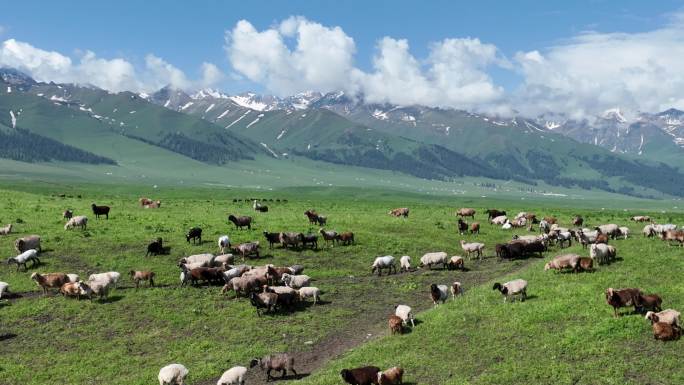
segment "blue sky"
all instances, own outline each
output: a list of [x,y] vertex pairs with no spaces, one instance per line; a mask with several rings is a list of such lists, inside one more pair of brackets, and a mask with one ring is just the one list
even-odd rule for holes
[[[137,67],[142,66],[147,54],[153,54],[183,71],[190,79],[199,77],[202,62],[211,62],[228,75],[234,72],[225,50],[225,32],[233,29],[239,20],[247,20],[259,31],[272,27],[291,16],[298,15],[327,27],[339,26],[354,41],[353,65],[360,70],[370,72],[379,39],[387,36],[408,41],[411,55],[420,61],[428,57],[430,44],[448,38],[476,38],[483,43],[495,46],[499,56],[511,59],[518,53],[536,50],[545,53],[549,48],[573,39],[587,30],[599,33],[640,33],[661,29],[684,5],[681,1],[479,1],[475,2],[435,1],[197,1],[190,2],[128,1],[105,2],[91,1],[43,2],[24,0],[5,2],[0,17],[0,40],[15,39],[43,50],[56,51],[75,60],[87,49],[103,59],[123,58]],[[519,70],[489,64],[486,72],[496,86],[511,92],[525,79]],[[228,76],[216,86],[228,92],[238,92],[248,90],[269,91],[270,86],[263,81]]]

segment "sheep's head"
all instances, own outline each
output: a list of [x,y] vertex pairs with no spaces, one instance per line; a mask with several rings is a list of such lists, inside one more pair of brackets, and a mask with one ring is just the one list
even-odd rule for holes
[[31,274],[30,279],[35,280],[37,280],[40,275],[41,274],[39,274],[35,272]]
[[[250,368],[252,368],[256,366],[260,365],[261,361],[260,359],[256,358],[255,358],[250,361]],[[254,294],[253,292],[252,295]]]
[[15,261],[15,258],[13,257],[11,257],[7,259],[6,262],[8,264],[9,264]]
[[544,267],[544,271],[547,271],[551,269],[551,262],[547,263],[546,263]]
[[500,290],[500,292],[503,286],[499,283],[498,282],[493,285],[493,290]]

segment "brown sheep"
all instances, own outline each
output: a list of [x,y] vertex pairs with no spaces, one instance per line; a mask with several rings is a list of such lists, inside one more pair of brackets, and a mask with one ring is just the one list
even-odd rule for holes
[[470,232],[471,234],[475,234],[475,233],[479,234],[480,230],[480,226],[479,222],[473,222],[470,226]]
[[368,385],[373,384],[378,385],[378,375],[380,371],[380,368],[373,366],[367,366],[351,369],[345,369],[341,370],[340,375],[347,384],[354,385]]
[[155,273],[151,271],[138,271],[130,270],[129,274],[131,278],[134,282],[137,289],[139,286],[139,282],[142,281],[148,281],[150,287],[154,287],[154,281]]
[[557,218],[553,216],[548,216],[550,217],[544,217],[543,220],[544,220],[550,225],[557,224],[558,222]]
[[404,383],[402,379],[404,371],[401,367],[393,367],[388,369],[383,372],[378,373],[378,385],[399,385]]
[[593,271],[593,259],[588,257],[583,257],[579,259],[579,262],[576,266],[576,271]]
[[230,216],[229,214],[228,220],[233,223],[236,227],[236,229],[241,229],[244,227],[246,227],[251,230],[251,226],[252,218],[248,216],[243,216],[237,217],[231,214]]
[[600,233],[596,236],[595,244],[599,244],[603,243],[604,244],[608,244],[608,237],[606,234]]
[[406,218],[409,216],[409,208],[395,208],[397,209],[389,210],[391,211],[387,214],[397,217],[398,217],[402,216]]
[[37,235],[30,235],[17,239],[15,242],[15,247],[16,251],[20,254],[30,249],[34,249],[40,252],[42,251],[41,244],[41,237]]
[[681,335],[681,329],[664,322],[657,322],[652,324],[654,339],[663,341],[667,341],[679,339]]
[[344,232],[337,235],[337,241],[340,242],[345,245],[353,244],[355,243],[354,236],[353,232]]
[[468,223],[461,218],[459,218],[457,222],[457,225],[459,233],[460,234],[462,235],[466,233],[468,229]]
[[637,288],[632,288],[618,289],[608,288],[605,293],[607,303],[614,308],[614,318],[619,316],[617,309],[622,307],[635,306],[635,311],[637,310],[639,298],[642,294],[641,290]]
[[222,289],[222,293],[226,293],[231,290],[234,290],[236,294],[236,298],[240,297],[240,294],[244,294],[246,295],[256,290],[260,287],[260,282],[256,277],[250,276],[244,276],[240,277],[232,278]]
[[661,306],[662,302],[662,298],[656,294],[649,294],[647,295],[640,295],[637,299],[637,304],[641,311],[647,310],[656,312],[663,311]]
[[88,295],[92,297],[92,293],[89,287],[84,283],[79,281],[77,282],[70,282],[63,284],[60,288],[59,292],[65,297],[69,296],[70,297],[77,297],[78,300],[80,300],[82,294],[84,295]]
[[474,209],[470,208],[460,208],[456,213],[457,216],[464,217],[470,217],[473,219],[474,219],[476,212]]
[[575,216],[572,220],[573,227],[574,226],[580,227],[583,225],[584,221],[584,219],[580,216]]
[[58,273],[38,274],[40,273],[32,273],[30,278],[35,281],[43,290],[46,295],[49,288],[61,288],[65,283],[69,283],[70,281],[67,275],[63,273]]
[[403,322],[401,318],[393,314],[389,316],[388,323],[391,334],[400,333],[398,334],[403,334]]
[[267,370],[267,380],[275,379],[270,374],[272,370],[282,371],[281,379],[286,376],[289,369],[296,377],[297,373],[293,367],[294,363],[294,358],[285,353],[275,353],[277,354],[268,355],[264,357],[253,359],[250,363],[250,369],[258,365],[263,370]]

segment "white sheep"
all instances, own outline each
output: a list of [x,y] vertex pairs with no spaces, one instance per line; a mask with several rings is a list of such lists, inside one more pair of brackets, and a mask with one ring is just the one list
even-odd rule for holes
[[477,255],[478,259],[480,259],[485,246],[483,243],[467,243],[463,240],[462,239],[460,243],[463,250],[468,256],[470,259],[470,255],[475,252]]
[[247,367],[237,366],[224,372],[218,381],[216,385],[245,385],[245,379],[247,371]]
[[31,261],[33,267],[41,263],[38,257],[38,251],[34,249],[30,249],[23,252],[17,256],[7,259],[7,263],[17,263],[17,272],[19,269],[19,265],[23,265],[25,270],[27,269],[26,262]]
[[654,231],[658,234],[659,234],[666,231],[673,231],[677,229],[677,225],[673,224],[658,224],[654,225]]
[[202,254],[191,255],[180,260],[179,264],[185,264],[189,266],[191,264],[200,264],[199,268],[200,267],[211,267],[215,258],[214,254],[207,253]]
[[291,275],[284,272],[281,277],[282,280],[285,285],[292,288],[297,289],[304,287],[309,285],[311,278],[306,275]]
[[[240,277],[243,273],[245,271],[237,267],[235,267],[223,272],[224,280],[227,284],[232,278]],[[183,276],[181,276],[181,282],[183,282]]]
[[9,284],[5,282],[0,282],[0,299],[1,299],[4,293],[9,293]]
[[590,258],[595,261],[599,264],[607,263],[615,258],[615,248],[612,246],[604,244],[592,244],[590,247]]
[[113,271],[109,272],[95,274],[91,274],[88,279],[88,281],[108,281],[111,285],[112,286],[116,287],[117,284],[120,277],[120,273]]
[[212,262],[212,266],[215,267],[222,267],[225,265],[229,265],[233,263],[235,258],[233,254],[223,254],[215,257]]
[[85,216],[76,216],[74,217],[73,217],[65,224],[64,229],[67,230],[72,228],[79,227],[84,231],[87,227],[88,218]]
[[493,224],[498,225],[502,225],[508,222],[508,218],[504,215],[502,215],[491,219],[490,223]]
[[504,296],[504,302],[506,302],[508,298],[517,295],[521,295],[521,300],[523,301],[527,298],[526,290],[528,286],[528,282],[522,279],[517,279],[504,283],[503,285],[499,283],[495,283],[492,290],[499,290]]
[[674,326],[681,327],[681,323],[680,318],[681,313],[673,309],[667,309],[657,313],[650,311],[646,312],[645,318],[649,320],[653,323],[660,322],[664,322]]
[[231,244],[230,239],[227,235],[223,235],[218,238],[218,246],[221,254],[225,254],[227,249],[229,249]]
[[320,299],[320,291],[321,290],[316,287],[303,287],[298,290],[298,295],[300,299],[300,300],[304,300],[306,298],[313,298],[314,300],[314,306]]
[[601,225],[597,226],[597,228],[601,233],[606,235],[609,236],[614,239],[618,235],[619,231],[619,229],[618,225],[614,224],[603,224],[605,225]]
[[70,282],[74,283],[79,281],[80,279],[79,275],[77,274],[66,274]]
[[653,224],[649,224],[645,226],[644,227],[642,231],[643,236],[650,237],[654,235],[655,235],[655,227]]
[[7,235],[11,233],[12,229],[12,224],[9,224],[3,227],[0,227],[0,235]]
[[619,231],[620,235],[622,235],[624,239],[627,239],[629,235],[630,231],[628,227],[619,227]]
[[572,246],[572,233],[569,231],[557,231],[556,234],[556,239],[559,244],[562,249],[563,245],[566,241],[568,244],[568,246]]
[[403,271],[407,272],[409,271],[411,267],[410,263],[411,261],[411,257],[406,255],[400,258],[400,271],[405,272]]
[[511,222],[507,220],[502,226],[503,231],[504,230],[508,230],[512,228],[512,224]]
[[393,268],[396,275],[396,267],[393,256],[383,256],[381,257],[377,257],[374,261],[372,265],[372,274],[377,270],[379,277],[383,268],[388,270],[388,275],[391,274]]
[[108,295],[110,287],[115,283],[106,277],[98,277],[94,279],[89,279],[86,283],[92,292],[94,294],[100,297],[100,299],[104,298],[106,299]]
[[413,328],[415,326],[414,322],[414,318],[411,307],[406,305],[397,305],[395,308],[395,315],[402,319],[403,324],[407,327],[409,320]]
[[187,368],[180,364],[171,364],[161,368],[158,376],[159,384],[162,385],[184,385],[184,381],[187,376],[189,372]]
[[446,268],[448,263],[448,254],[445,252],[430,252],[423,255],[420,260],[420,267],[428,266],[430,270],[434,264],[442,264],[443,267]]

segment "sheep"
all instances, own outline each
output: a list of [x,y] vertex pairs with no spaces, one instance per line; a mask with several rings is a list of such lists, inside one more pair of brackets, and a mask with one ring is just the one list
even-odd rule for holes
[[599,233],[598,231],[588,231],[587,229],[583,229],[578,231],[579,242],[582,244],[583,248],[587,248],[589,244],[595,243]]
[[393,314],[391,314],[388,319],[388,324],[390,331],[392,335],[396,333],[403,334],[403,327],[402,322],[403,322],[401,318]]
[[637,305],[641,311],[645,310],[658,312],[662,310],[661,303],[662,305],[662,299],[659,295],[655,294],[651,294],[643,295],[644,294],[637,296]]
[[200,281],[212,283],[224,281],[224,277],[223,274],[224,270],[220,268],[201,267],[197,267],[190,270],[183,269],[189,273],[189,278],[192,285],[196,285]]
[[[197,254],[188,256],[181,259],[178,264],[179,266],[183,264],[190,266],[191,264],[195,267],[208,267],[212,266],[214,261],[216,257],[212,254],[208,253],[201,254]],[[199,264],[198,266],[195,264]]]
[[600,225],[596,227],[595,226],[595,230],[599,230],[600,233],[608,235],[611,239],[615,239],[619,234],[619,229],[618,225],[614,224],[603,224],[605,225]]
[[47,294],[48,288],[60,288],[64,284],[69,282],[67,275],[62,273],[54,273],[40,274],[35,272],[31,274],[30,279],[34,280],[38,286],[42,288],[44,294]]
[[144,197],[140,197],[138,201],[141,207],[147,206],[153,202],[151,199]]
[[235,291],[237,299],[243,293],[247,295],[257,289],[258,289],[260,283],[256,277],[247,276],[243,276],[230,279],[224,286],[222,289],[222,293],[226,293],[231,290]]
[[244,261],[248,256],[255,255],[258,259],[260,255],[259,256],[260,245],[258,241],[256,242],[249,242],[240,244],[232,248],[233,251],[240,254]]
[[293,265],[289,267],[290,271],[291,274],[296,275],[300,275],[304,270],[304,266],[300,265]]
[[618,308],[630,306],[634,306],[636,312],[638,305],[638,297],[642,295],[641,289],[636,288],[632,288],[618,289],[608,288],[605,292],[606,301],[609,305],[613,307],[614,311],[614,317],[619,317]]
[[504,215],[503,215],[492,218],[490,221],[491,224],[500,225],[502,225],[508,222],[508,218]]
[[73,210],[70,210],[68,209],[63,212],[63,219],[67,220],[67,221],[73,217]]
[[512,228],[513,226],[511,222],[507,220],[505,221],[507,222],[503,223],[502,228],[504,230],[508,230]]
[[251,305],[256,309],[257,316],[261,316],[260,309],[265,309],[269,313],[276,308],[278,301],[279,295],[275,293],[271,292],[267,292],[257,293],[253,291],[249,295]]
[[131,270],[130,269],[129,274],[131,278],[134,282],[137,289],[139,286],[139,282],[142,281],[148,281],[150,287],[154,287],[154,281],[155,273],[151,271],[137,271]]
[[215,257],[211,264],[211,267],[226,267],[233,264],[235,259],[234,255],[232,254],[222,254]]
[[400,258],[400,272],[409,272],[411,267],[410,262],[411,264],[411,257],[406,255]]
[[577,270],[577,266],[581,257],[575,254],[563,254],[555,257],[549,262],[545,265],[544,270],[546,271],[551,269],[560,270],[565,268],[569,268],[573,270]]
[[430,296],[435,306],[437,305],[440,300],[443,304],[448,297],[449,290],[447,286],[443,285],[431,284],[430,289]]
[[634,216],[630,218],[631,221],[640,222],[651,222],[651,218],[648,216]]
[[651,237],[655,235],[655,227],[653,224],[649,224],[643,227],[642,233],[644,237]]
[[598,233],[594,242],[596,244],[608,244],[609,239],[608,235],[600,233]]
[[198,240],[201,245],[202,241],[202,229],[198,227],[192,227],[185,236],[187,242],[190,243],[191,238],[193,242],[194,245]]
[[67,230],[72,228],[79,227],[82,229],[80,230],[86,230],[87,226],[88,218],[85,216],[77,216],[72,218],[65,224],[64,229]]
[[464,217],[470,217],[473,219],[474,219],[476,212],[474,209],[470,208],[460,208],[456,213],[457,216]]
[[302,247],[306,247],[309,243],[311,245],[311,249],[318,249],[318,236],[315,234],[307,233],[309,234],[304,234],[302,237]]
[[488,219],[490,222],[491,224],[491,220],[494,218],[502,216],[506,216],[506,211],[502,211],[495,209],[489,209],[484,211],[488,214]]
[[158,237],[157,239],[148,244],[147,249],[146,256],[163,254],[164,250],[162,237]]
[[672,325],[676,327],[681,328],[681,323],[680,318],[681,312],[671,309],[667,309],[657,313],[650,311],[646,312],[645,319],[650,320],[652,324],[658,322],[663,322]]
[[69,282],[64,284],[60,287],[59,292],[65,297],[69,296],[71,297],[76,296],[79,301],[82,295],[87,295],[91,293],[91,288],[84,283],[79,281],[80,282]]
[[569,243],[568,244],[568,248],[572,246],[572,237],[573,239],[572,232],[568,231],[562,232],[558,231],[554,233],[557,241],[562,249],[565,242]]
[[80,278],[78,274],[73,274],[68,273],[67,275],[66,273],[68,280],[69,278],[69,282],[76,282],[80,280]]
[[20,265],[24,267],[24,271],[27,271],[27,262],[30,261],[32,262],[32,268],[40,264],[40,261],[38,257],[38,252],[34,249],[30,249],[14,257],[8,258],[6,262],[8,264],[12,263],[16,263],[18,272]]
[[160,370],[158,375],[159,385],[184,385],[185,378],[186,378],[189,372],[187,368],[180,364],[171,364],[164,367]]
[[291,246],[296,249],[303,240],[303,233],[288,232],[280,233],[280,241],[285,249]]
[[113,271],[108,272],[95,274],[92,274],[89,276],[88,281],[101,280],[107,281],[109,282],[114,286],[116,286],[120,277],[120,273]]
[[320,228],[319,231],[326,243],[327,244],[328,242],[332,242],[334,247],[335,242],[337,239],[339,234],[335,231],[326,231],[322,228]]
[[223,278],[226,284],[232,279],[238,277],[242,276],[242,274],[246,271],[239,268],[235,267],[223,272]]
[[344,232],[337,235],[336,240],[344,245],[347,245],[355,243],[354,236],[353,232]]
[[372,270],[371,275],[377,270],[379,276],[381,276],[382,269],[388,269],[388,275],[391,274],[393,268],[396,275],[396,267],[395,262],[393,256],[383,256],[381,257],[377,257],[374,261],[372,265]]
[[282,280],[286,286],[296,289],[298,289],[309,285],[311,278],[306,275],[293,275],[285,273],[286,274],[282,274]]
[[97,295],[100,300],[107,298],[110,289],[112,285],[112,282],[105,279],[97,279],[95,280],[91,280],[87,281],[87,284],[90,288],[93,294]]
[[2,298],[3,294],[11,292],[9,290],[9,284],[5,282],[0,282],[0,299]]
[[269,281],[269,282],[276,283],[282,283],[282,274],[286,273],[290,274],[292,270],[288,267],[275,267],[271,265],[267,265],[267,277]]
[[548,234],[550,231],[551,230],[549,222],[545,221],[547,220],[541,220],[539,226],[539,230],[540,232]]
[[576,266],[576,271],[592,271],[593,269],[593,261],[591,258],[583,257],[581,258],[580,258],[578,263]]
[[218,244],[219,250],[221,254],[225,254],[227,249],[229,249],[231,244],[229,236],[225,235],[223,235],[218,238]]
[[454,298],[458,295],[462,295],[463,294],[463,290],[462,286],[460,282],[456,281],[457,282],[453,282],[450,288],[451,293],[452,295],[452,299],[456,299]]
[[96,217],[96,219],[99,219],[100,215],[105,215],[106,219],[108,219],[108,215],[110,210],[110,207],[106,206],[99,206],[94,203],[91,206],[93,213]]
[[353,385],[365,385],[378,384],[378,375],[381,373],[380,368],[373,366],[367,366],[363,367],[349,369],[341,369],[340,375],[344,381],[348,384]]
[[578,215],[578,216],[573,217],[572,222],[573,226],[580,227],[583,225],[584,221],[583,217],[582,217]]
[[402,377],[404,372],[401,367],[392,367],[382,372],[378,373],[378,385],[397,385],[403,383]]
[[248,216],[241,216],[237,217],[231,214],[227,219],[235,225],[236,229],[242,229],[243,227],[247,227],[250,231],[251,230],[251,226],[252,218]]
[[291,371],[297,377],[297,373],[294,368],[294,358],[286,353],[275,353],[277,354],[268,355],[261,358],[254,358],[250,363],[250,369],[258,365],[262,370],[266,370],[267,376],[267,382],[275,378],[270,375],[272,370],[282,371],[281,379],[286,376],[288,371]]
[[673,231],[677,229],[677,225],[671,224],[654,224],[654,230],[656,234],[658,234],[663,232],[672,230]]
[[627,239],[629,235],[630,231],[631,230],[627,227],[626,227],[622,226],[624,227],[619,227],[619,233],[622,237],[623,235],[623,239]]
[[457,222],[457,226],[459,234],[463,235],[464,234],[467,232],[468,228],[468,223],[462,220],[464,219],[460,218],[459,218]]
[[393,216],[395,217],[399,217],[403,216],[404,218],[408,218],[409,214],[409,208],[395,208],[397,209],[390,210],[388,214]]
[[297,291],[299,299],[303,301],[304,299],[309,298],[313,298],[313,303],[315,306],[320,299],[321,290],[316,287],[303,287],[298,290]]
[[425,254],[421,257],[419,267],[423,267],[426,266],[430,269],[432,269],[432,266],[438,264],[442,264],[443,267],[446,268],[448,263],[448,256],[446,252],[430,252]]
[[675,242],[679,242],[680,246],[684,246],[684,231],[680,230],[679,231],[673,230],[667,230],[669,231],[664,231],[660,233],[660,236],[661,240],[668,242],[675,241]]
[[319,215],[315,210],[306,210],[304,214],[306,215],[309,221],[309,223],[314,224],[318,224],[322,227],[327,222],[327,218],[324,216]]
[[654,339],[663,341],[667,341],[679,339],[681,335],[681,329],[664,322],[657,322],[652,324]]
[[504,302],[506,302],[509,297],[514,301],[514,296],[519,294],[521,297],[521,301],[524,302],[527,297],[526,291],[528,286],[528,281],[521,279],[517,279],[504,283],[503,285],[497,282],[493,286],[493,290],[499,290],[504,296]]
[[15,242],[15,249],[18,253],[22,253],[30,249],[34,249],[40,252],[42,251],[41,244],[41,240],[40,236],[36,235],[30,235],[17,239]]
[[548,250],[545,243],[541,241],[534,241],[536,242],[524,243],[523,245],[523,249],[524,253],[532,254],[536,252],[540,253],[539,254],[539,257],[543,257],[542,253]]
[[477,253],[477,256],[479,260],[485,247],[486,246],[482,243],[466,243],[465,240],[461,240],[460,243],[463,250],[467,255],[470,260],[471,253]]
[[11,223],[1,228],[0,229],[0,235],[7,235],[11,233],[13,226]]
[[395,315],[401,318],[403,322],[404,325],[407,325],[409,321],[411,322],[411,326],[415,328],[414,318],[411,307],[410,307],[406,305],[397,305],[395,308]]
[[590,258],[595,261],[599,264],[609,263],[611,261],[615,259],[616,253],[615,248],[612,246],[604,244],[592,244],[590,248]]
[[280,239],[280,234],[282,233],[275,233],[264,231],[263,234],[268,242],[269,242],[269,248],[273,248],[273,245],[281,242]]
[[245,385],[245,379],[247,371],[247,367],[236,366],[224,372],[217,382],[217,385]]
[[447,269],[449,270],[453,270],[458,269],[463,270],[465,269],[464,264],[464,259],[460,256],[452,256],[447,264]]
[[473,222],[470,226],[470,230],[469,230],[471,234],[475,234],[475,233],[479,234],[480,232],[480,226],[479,222]]

